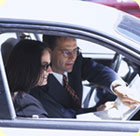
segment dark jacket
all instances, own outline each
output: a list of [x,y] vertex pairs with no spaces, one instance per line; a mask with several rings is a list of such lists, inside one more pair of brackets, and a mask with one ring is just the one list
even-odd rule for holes
[[68,108],[64,106],[53,98],[48,92],[49,88],[48,90],[48,86],[40,86],[42,87],[37,87],[33,89],[31,89],[33,90],[29,93],[38,99],[42,104],[44,108],[47,112],[49,117],[52,118],[76,118],[76,111],[71,108]]

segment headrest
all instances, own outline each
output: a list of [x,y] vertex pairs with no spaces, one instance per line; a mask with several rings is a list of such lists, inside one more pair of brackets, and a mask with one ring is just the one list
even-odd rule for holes
[[13,48],[16,44],[18,41],[16,38],[11,38],[7,39],[3,44],[2,42],[1,49],[2,55],[4,62],[5,65],[6,63]]

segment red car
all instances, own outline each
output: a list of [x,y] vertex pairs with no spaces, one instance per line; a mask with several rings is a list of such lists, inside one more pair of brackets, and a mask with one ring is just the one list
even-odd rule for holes
[[133,15],[140,18],[140,8],[137,3],[133,0],[86,0],[84,1],[89,1],[98,3],[113,7],[117,8],[118,9]]

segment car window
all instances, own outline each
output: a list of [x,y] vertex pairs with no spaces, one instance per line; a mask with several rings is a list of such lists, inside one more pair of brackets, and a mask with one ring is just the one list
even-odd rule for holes
[[95,59],[95,58],[99,58],[101,59],[105,58],[112,59],[115,53],[115,52],[110,49],[107,48],[95,43],[80,39],[77,39],[77,44],[80,48],[81,53],[82,51],[83,56],[87,57],[91,57]]
[[[136,69],[135,65],[124,56],[120,54],[119,54],[112,50],[95,43],[80,39],[77,39],[77,45],[79,46],[84,57],[89,57],[94,59],[94,60],[107,66],[110,67],[118,73],[122,79],[123,79],[128,83],[126,84],[130,84],[130,83],[136,75],[139,70],[138,71],[138,66]],[[101,89],[95,87],[91,87],[88,81],[83,81],[83,85],[84,89],[83,93],[82,106],[88,108],[86,107],[90,108],[97,105],[99,103],[101,103],[99,99],[97,97],[99,91],[102,92]],[[86,118],[86,119],[90,118],[90,113],[88,116],[88,114],[86,115],[79,115],[78,117],[79,119]],[[112,97],[112,100],[113,100],[116,98],[113,96],[109,96],[110,94],[106,93],[109,97],[107,99],[110,101],[111,101],[110,97]],[[94,115],[94,119],[102,119],[95,116]],[[112,118],[107,118],[110,119],[114,119]],[[100,94],[100,96],[102,95],[104,94]],[[104,99],[103,97],[102,100]],[[121,120],[120,117],[119,119]],[[89,100],[87,100],[88,98]],[[101,116],[103,116],[102,114]],[[89,98],[90,96],[90,99]]]
[[126,37],[132,40],[135,40],[135,42],[140,43],[140,21],[139,20],[135,20],[135,21],[131,19],[131,18],[127,16],[123,16],[123,17],[118,24],[116,28],[116,31],[120,33],[118,34],[122,34],[121,35]]
[[0,45],[9,38],[17,38],[17,37],[16,33],[4,33],[0,35]]
[[[118,73],[128,84],[131,82],[138,72],[138,67],[134,64],[128,59],[124,56],[120,54],[118,54],[116,55],[116,52],[112,50],[102,46],[96,43],[95,43],[81,39],[77,39],[77,45],[79,46],[82,53],[84,57],[90,57],[94,59],[95,59],[95,61],[102,63],[102,64],[112,68],[118,72]],[[83,98],[82,103],[83,101],[83,108],[86,104],[84,102],[90,90],[91,86],[88,87],[88,82],[84,81],[83,84],[85,89],[89,89],[87,91],[83,91],[87,93],[83,93]],[[23,38],[38,40],[37,37],[40,37],[41,40],[41,34],[36,34],[37,36],[34,35],[34,33],[24,33],[24,35],[27,35]],[[5,34],[0,36],[0,37],[3,42],[12,37],[16,38],[17,35],[13,33],[14,34],[10,34],[9,33]],[[94,93],[91,94],[91,97],[88,102],[89,104],[88,106],[90,107],[95,105],[96,103],[96,102],[92,100],[95,99],[96,95],[95,90]],[[120,64],[115,64],[116,62],[117,60],[119,63]],[[117,70],[114,68],[118,67]],[[115,60],[115,56],[118,56],[116,58]],[[98,88],[93,88],[96,89]],[[112,66],[113,65],[115,66]]]

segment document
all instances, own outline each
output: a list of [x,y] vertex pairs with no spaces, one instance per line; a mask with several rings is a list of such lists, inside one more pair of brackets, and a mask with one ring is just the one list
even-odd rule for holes
[[[138,106],[134,108],[129,108],[131,107],[126,106],[117,98],[115,101],[117,105],[117,107],[113,108],[109,108],[103,111],[93,112],[91,113],[81,114],[77,116],[77,119],[98,120],[126,120],[131,119],[134,115],[136,110],[137,112],[139,108],[140,110],[140,105],[138,105]],[[137,74],[131,82],[126,90],[125,90],[129,96],[130,95],[133,98],[137,100],[140,100],[140,76]]]

